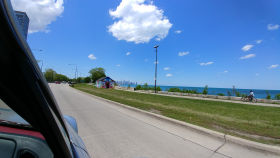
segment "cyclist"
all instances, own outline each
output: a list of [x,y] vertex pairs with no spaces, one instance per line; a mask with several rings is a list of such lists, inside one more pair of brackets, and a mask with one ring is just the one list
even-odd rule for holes
[[249,96],[248,96],[250,101],[252,101],[254,97],[254,93],[251,89],[250,92]]

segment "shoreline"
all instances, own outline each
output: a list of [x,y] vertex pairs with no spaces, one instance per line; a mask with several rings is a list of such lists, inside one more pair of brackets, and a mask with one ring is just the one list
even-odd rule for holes
[[[267,95],[267,93],[268,91],[271,97],[271,100],[276,100],[275,97],[276,95],[280,94],[280,90],[273,90],[257,89],[247,89],[235,88],[235,92],[239,92],[241,97],[242,93],[244,95],[248,95],[250,91],[251,90],[253,90],[257,99],[266,99]],[[217,95],[220,93],[224,94],[224,96],[228,96],[227,94],[228,90],[231,94],[231,97],[235,97],[237,95],[233,94],[233,89],[231,88],[222,88],[208,87],[208,95]],[[168,89],[173,88],[178,88],[181,90],[195,90],[199,93],[202,93],[204,87],[195,87],[177,86],[167,86],[159,85],[156,87],[160,87],[162,90],[163,91],[167,91],[168,93]],[[138,85],[119,85],[118,87],[128,88],[129,87],[134,88]],[[149,85],[147,86],[149,87],[153,87],[155,86]],[[142,84],[141,86],[143,86]]]
[[257,103],[247,102],[241,100],[241,97],[229,96],[210,95],[208,93],[207,95],[201,94],[184,93],[180,92],[176,92],[160,91],[159,90],[157,94],[155,94],[153,90],[134,90],[134,88],[120,87],[115,87],[115,89],[120,90],[124,90],[141,93],[153,94],[158,95],[162,95],[174,97],[180,97],[184,98],[197,99],[202,100],[200,99],[206,100],[219,101],[228,102],[245,104],[254,105],[265,106],[276,107],[280,107],[280,100],[265,99],[261,99],[257,98]]

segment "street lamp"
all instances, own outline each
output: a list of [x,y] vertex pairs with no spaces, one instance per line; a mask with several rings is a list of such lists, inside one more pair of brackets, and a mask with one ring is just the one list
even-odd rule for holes
[[[42,55],[43,54],[43,50],[41,49],[32,49],[32,51],[35,51],[41,54]],[[41,59],[37,60],[38,66],[40,61],[41,62],[41,66],[40,67],[42,73],[43,61],[43,59],[39,60]],[[41,57],[42,59],[42,56]]]
[[160,45],[157,45],[153,47],[156,49],[156,56],[155,69],[155,93],[157,93],[156,89],[157,75],[157,63],[158,65],[157,57],[157,49],[159,46]]
[[43,60],[37,60],[38,65],[41,61],[41,67],[40,68],[42,72],[43,63]]

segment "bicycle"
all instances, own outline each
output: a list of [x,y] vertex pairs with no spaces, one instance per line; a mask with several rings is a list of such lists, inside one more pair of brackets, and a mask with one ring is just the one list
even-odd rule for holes
[[241,101],[248,102],[256,103],[257,101],[258,100],[254,97],[247,96],[243,96],[241,99]]

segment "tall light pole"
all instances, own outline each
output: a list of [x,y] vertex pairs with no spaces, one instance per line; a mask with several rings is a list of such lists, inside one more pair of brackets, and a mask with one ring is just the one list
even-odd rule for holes
[[37,60],[38,65],[41,61],[41,67],[40,68],[42,72],[43,63],[43,60]]
[[[42,55],[43,54],[43,50],[41,49],[32,49],[32,51],[35,51],[41,54]],[[41,59],[37,60],[38,66],[40,61],[41,63],[41,67],[40,68],[42,73],[43,71],[42,72],[43,63],[43,59],[39,60]],[[42,59],[42,56],[41,57]]]
[[155,93],[157,93],[156,89],[157,87],[156,88],[157,80],[157,63],[158,65],[157,56],[157,49],[159,46],[160,45],[157,45],[153,47],[156,49],[156,55],[155,68]]
[[77,64],[67,64],[70,65],[75,66],[75,79],[77,80],[78,73]]

